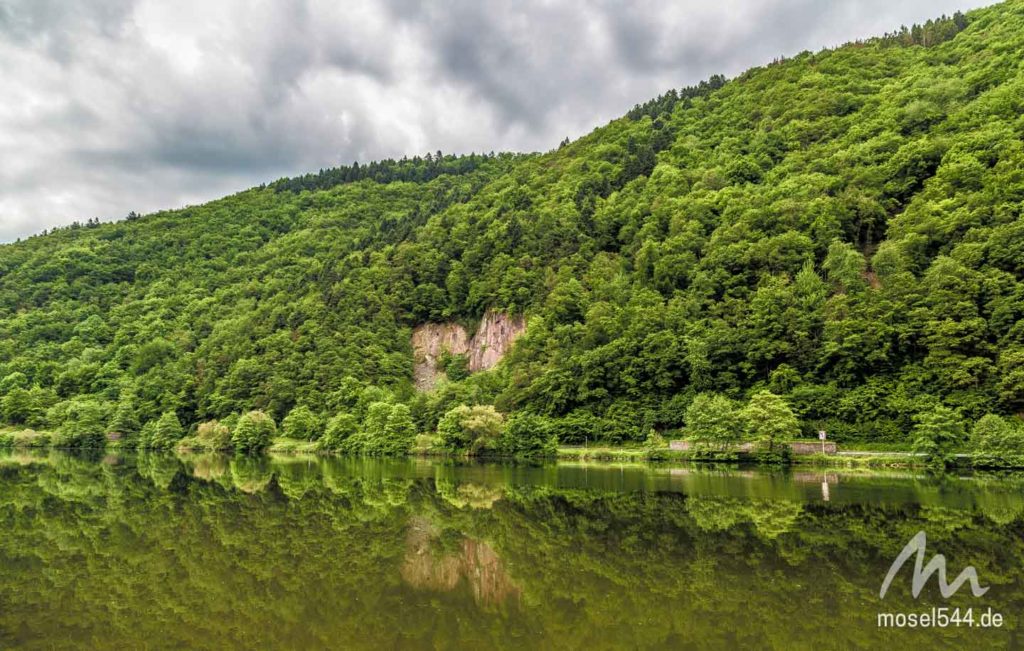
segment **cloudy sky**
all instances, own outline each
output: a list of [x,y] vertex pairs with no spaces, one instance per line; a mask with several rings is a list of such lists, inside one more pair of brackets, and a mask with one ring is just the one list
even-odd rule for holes
[[0,0],[0,243],[74,220],[120,218],[131,210],[145,212],[199,202],[279,178],[336,164],[436,151],[545,150],[620,115],[639,101],[719,72],[730,76],[776,57],[874,35],[946,12],[987,4],[986,0],[699,0],[670,2],[593,0],[436,1],[390,0]]

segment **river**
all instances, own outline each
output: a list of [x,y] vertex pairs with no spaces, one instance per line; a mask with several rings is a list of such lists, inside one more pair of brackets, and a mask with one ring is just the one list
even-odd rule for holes
[[[52,451],[41,456],[8,453],[0,462],[0,648],[411,649],[691,649],[1016,648],[1024,585],[1024,478],[1015,476],[930,477],[914,472],[853,472],[689,466],[548,464],[540,466],[317,457],[119,456],[80,457]],[[933,576],[916,599],[911,595],[913,559],[898,571],[884,599],[878,596],[883,579],[904,546],[921,530],[928,536],[926,561],[939,552],[946,558],[949,580],[971,565],[987,592],[976,598],[967,584],[945,600]],[[939,607],[975,623],[911,629],[879,625],[879,613],[939,613]]]

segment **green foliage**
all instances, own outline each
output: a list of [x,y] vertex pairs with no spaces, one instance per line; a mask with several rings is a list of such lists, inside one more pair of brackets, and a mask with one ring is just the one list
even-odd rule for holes
[[80,448],[101,448],[105,445],[106,435],[107,408],[104,404],[92,399],[74,399],[64,404],[62,411],[63,420],[59,428],[56,443],[59,447]]
[[5,422],[13,424],[24,424],[28,422],[36,410],[32,398],[31,394],[28,389],[21,387],[12,387],[5,393],[0,401],[0,412]]
[[405,454],[411,447],[416,434],[416,430],[409,407],[403,404],[396,404],[384,401],[377,401],[368,405],[362,424],[356,432],[342,441],[341,449],[357,454],[380,455],[396,455]]
[[529,458],[554,456],[557,451],[558,439],[552,430],[550,420],[536,414],[518,413],[510,416],[506,422],[498,447],[502,453],[511,456]]
[[231,443],[236,452],[249,453],[258,453],[269,447],[277,432],[276,424],[271,416],[262,411],[254,410],[243,414],[239,419],[233,430],[231,437]]
[[5,395],[16,389],[26,389],[28,386],[28,378],[24,373],[17,371],[9,374],[0,381],[0,393]]
[[771,452],[775,451],[777,446],[784,445],[787,440],[796,437],[799,433],[799,422],[784,399],[768,391],[760,391],[754,395],[740,413],[748,437]]
[[1024,428],[1018,418],[1010,421],[994,414],[986,414],[972,427],[969,444],[974,464],[983,467],[1024,467]]
[[464,452],[472,456],[483,455],[500,451],[500,441],[505,425],[504,416],[491,405],[477,405],[471,406],[459,405],[446,413],[440,420],[437,430],[444,448],[454,452]]
[[685,412],[686,430],[689,439],[699,446],[721,449],[742,439],[744,435],[743,424],[740,419],[738,411],[732,400],[719,394],[701,393],[696,396]]
[[290,438],[313,441],[319,439],[324,431],[319,418],[307,407],[302,405],[292,409],[282,422],[281,432],[283,436]]
[[439,361],[439,366],[446,374],[449,381],[460,381],[466,379],[469,375],[469,359],[464,355],[453,355],[445,349]]
[[140,426],[136,414],[134,404],[128,400],[123,400],[118,402],[110,419],[107,429],[110,432],[115,433],[127,438],[131,437],[139,432]]
[[[941,468],[951,464],[954,449],[964,442],[965,436],[963,421],[956,412],[941,405],[915,415],[914,420],[916,424],[913,430],[913,448],[915,452],[925,454],[929,465],[934,467]],[[990,427],[991,421],[983,427],[983,431]]]
[[353,415],[346,412],[342,412],[337,414],[329,420],[323,436],[319,442],[321,448],[327,450],[341,450],[348,440],[359,431],[359,420]]
[[146,447],[154,449],[171,449],[184,437],[185,433],[178,417],[176,413],[172,411],[167,411],[157,420],[146,438]]
[[196,436],[198,440],[205,449],[214,450],[228,450],[232,448],[232,435],[230,427],[223,423],[214,420],[199,424]]

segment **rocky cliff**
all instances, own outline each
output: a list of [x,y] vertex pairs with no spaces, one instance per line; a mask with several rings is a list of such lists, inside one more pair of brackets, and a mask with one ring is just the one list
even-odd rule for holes
[[465,355],[468,359],[468,370],[473,372],[490,369],[500,361],[511,347],[515,339],[525,331],[525,319],[521,316],[512,316],[496,310],[489,310],[484,316],[475,334],[471,338],[462,326],[456,323],[427,323],[414,328],[412,342],[415,357],[414,378],[417,389],[424,391],[432,389],[444,373],[439,367],[440,358],[446,352],[452,355]]

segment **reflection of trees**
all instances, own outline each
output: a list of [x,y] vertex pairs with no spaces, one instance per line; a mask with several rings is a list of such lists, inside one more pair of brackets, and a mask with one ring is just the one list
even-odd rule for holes
[[714,532],[727,530],[738,524],[746,522],[752,523],[757,532],[766,539],[771,540],[790,530],[803,511],[803,506],[799,503],[786,500],[742,500],[738,498],[722,497],[703,497],[691,496],[686,501],[687,510],[700,530]]
[[258,493],[266,489],[273,477],[273,470],[269,462],[263,457],[257,457],[246,455],[236,455],[230,459],[230,469],[234,487],[241,491],[248,493]]
[[464,483],[456,484],[450,481],[438,480],[436,484],[438,494],[442,496],[446,502],[459,509],[469,507],[475,509],[489,509],[493,507],[494,503],[501,499],[503,494],[502,488],[498,486],[492,486],[470,483]]
[[1019,519],[1024,509],[1024,503],[1019,492],[989,487],[983,487],[977,494],[977,503],[980,510],[993,522],[1000,525],[1008,525]]
[[[271,459],[258,464],[244,458],[138,456],[114,465],[57,455],[35,465],[0,464],[0,604],[0,646],[19,647],[29,638],[46,647],[67,647],[86,636],[95,647],[136,648],[156,640],[169,647],[452,647],[469,641],[480,648],[522,647],[878,647],[888,638],[872,625],[880,579],[910,534],[926,528],[931,552],[945,554],[953,566],[975,564],[984,583],[998,587],[986,596],[986,605],[1011,613],[1022,589],[1014,582],[1024,561],[1024,538],[1019,535],[1020,494],[1001,483],[952,484],[938,494],[921,484],[931,503],[802,503],[785,492],[744,496],[752,477],[686,494],[559,487],[555,481],[528,484],[500,481],[501,468],[468,468],[470,479],[451,468],[439,483],[429,468],[367,460]],[[971,632],[950,631],[933,646],[962,647]],[[982,646],[1006,646],[1006,630],[987,633]],[[896,590],[892,608],[907,607]]]
[[222,454],[197,454],[188,456],[187,461],[191,466],[192,474],[195,478],[209,482],[215,482],[227,487],[231,486],[229,457]]

